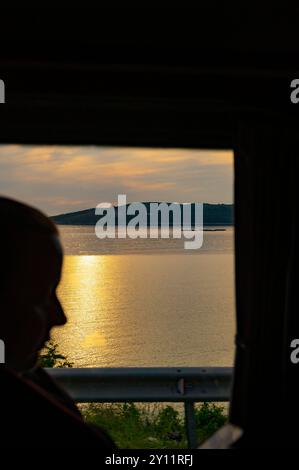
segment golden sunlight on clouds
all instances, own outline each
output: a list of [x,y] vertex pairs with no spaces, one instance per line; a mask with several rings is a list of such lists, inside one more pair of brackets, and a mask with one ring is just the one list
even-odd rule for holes
[[173,182],[162,182],[158,183],[152,182],[146,182],[132,181],[126,183],[127,188],[136,190],[137,189],[141,190],[139,191],[146,190],[167,190],[165,189],[175,188],[175,183]]
[[233,153],[229,151],[208,151],[180,149],[155,149],[104,147],[87,146],[83,147],[2,145],[0,149],[0,192],[5,195],[19,199],[39,207],[49,214],[79,210],[92,207],[103,201],[116,201],[118,194],[127,194],[129,201],[163,200],[174,201],[223,202],[232,203],[233,167]]

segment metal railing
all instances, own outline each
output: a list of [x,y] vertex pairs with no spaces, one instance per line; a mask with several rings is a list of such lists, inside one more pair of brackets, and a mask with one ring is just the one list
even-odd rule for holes
[[233,369],[227,367],[189,368],[161,368],[151,367],[149,368],[83,368],[47,369],[48,373],[69,393],[76,402],[84,403],[101,402],[183,402],[185,411],[185,424],[189,448],[197,448],[197,442],[194,403],[199,402],[224,402],[229,401]]

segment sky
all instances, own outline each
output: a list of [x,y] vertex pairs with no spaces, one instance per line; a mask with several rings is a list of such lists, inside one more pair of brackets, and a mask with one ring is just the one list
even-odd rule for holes
[[154,201],[228,203],[233,203],[233,151],[174,149],[164,149],[82,146],[40,146],[18,145],[0,145],[0,195],[17,199],[37,207],[49,215],[71,212],[95,207],[99,203],[107,202],[116,203],[118,194],[127,194],[127,202]]

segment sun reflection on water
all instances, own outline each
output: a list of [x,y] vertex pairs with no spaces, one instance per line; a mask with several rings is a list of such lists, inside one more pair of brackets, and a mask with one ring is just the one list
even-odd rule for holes
[[197,256],[167,255],[121,255],[65,256],[62,280],[58,293],[69,322],[63,327],[54,330],[53,337],[69,360],[77,367],[158,366],[187,366],[232,365],[233,357],[233,339],[235,331],[234,310],[234,294],[233,253],[219,254],[210,253]]

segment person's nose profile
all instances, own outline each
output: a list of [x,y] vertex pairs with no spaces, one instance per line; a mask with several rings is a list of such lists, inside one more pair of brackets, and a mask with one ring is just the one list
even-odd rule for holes
[[62,306],[58,299],[57,299],[55,307],[53,310],[52,319],[52,323],[51,327],[58,326],[62,326],[66,324],[67,322],[67,318],[65,314]]

